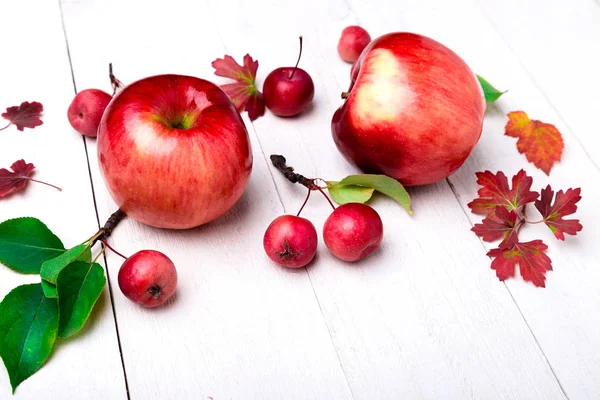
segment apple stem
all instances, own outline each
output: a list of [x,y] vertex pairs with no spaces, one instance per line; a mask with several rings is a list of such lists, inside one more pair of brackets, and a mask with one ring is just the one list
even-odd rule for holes
[[343,99],[347,99],[349,97],[350,93],[348,92],[342,92],[341,94],[341,98]]
[[57,190],[62,192],[62,188],[59,187],[46,182],[45,182],[30,178],[28,178],[30,181],[38,183],[49,186],[53,188],[57,189]]
[[299,40],[300,44],[299,54],[296,65],[295,66],[293,70],[288,79],[292,79],[292,78],[295,73],[297,69],[301,58],[303,46],[303,40],[302,36],[299,36]]
[[8,125],[7,125],[2,128],[0,128],[0,131],[7,129],[12,123],[13,122],[9,122]]
[[303,203],[297,214],[297,217],[299,217],[301,213],[308,201],[312,190],[309,187],[308,190],[307,195]]
[[109,63],[109,77],[113,91],[113,96],[116,94],[117,90],[123,87],[123,83],[118,79],[117,79],[113,73],[113,70],[112,63]]
[[121,257],[126,260],[127,260],[127,257],[122,254],[116,250],[111,246],[108,243],[106,239],[100,239],[101,243],[113,252]]

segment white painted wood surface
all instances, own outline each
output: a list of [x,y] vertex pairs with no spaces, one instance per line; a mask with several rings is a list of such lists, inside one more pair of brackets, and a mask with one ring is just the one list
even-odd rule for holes
[[[0,201],[0,221],[23,216],[33,216],[41,219],[60,237],[66,246],[76,245],[93,235],[98,229],[84,145],[80,136],[73,132],[66,117],[66,110],[74,95],[72,81],[58,5],[54,2],[0,2],[0,15],[4,16],[0,28],[0,36],[3,40],[3,51],[0,78],[0,109],[19,104],[23,101],[40,101],[44,106],[43,125],[31,130],[18,131],[14,126],[0,132],[0,167],[7,167],[20,158],[36,165],[35,178],[53,183],[64,188],[61,192],[37,183],[30,183],[26,190]],[[16,398],[29,399],[56,399],[81,398],[126,399],[125,382],[109,292],[105,289],[90,320],[80,335],[69,340],[59,342],[48,364],[18,388]],[[39,277],[21,275],[0,265],[0,299],[18,285],[39,281]],[[11,388],[4,367],[0,362],[0,399],[11,399]]]
[[[179,267],[180,283],[177,297],[164,308],[144,311],[120,295],[115,279],[122,260],[110,253],[107,261],[114,298],[107,295],[83,336],[62,344],[45,368],[19,387],[15,398],[152,399],[560,399],[600,399],[600,299],[598,267],[600,148],[594,117],[598,108],[600,6],[591,0],[507,2],[457,0],[450,3],[439,0],[218,1],[62,0],[62,13],[71,59],[67,55],[59,5],[56,1],[22,0],[0,3],[0,37],[5,38],[0,89],[0,107],[26,100],[39,100],[45,105],[44,125],[33,130],[0,132],[0,168],[21,157],[37,164],[38,176],[63,186],[62,194],[33,183],[26,191],[0,203],[0,218],[37,215],[70,245],[98,229],[83,141],[69,126],[65,114],[74,90],[95,87],[108,90],[107,64],[113,62],[117,76],[126,83],[157,73],[182,73],[216,80],[209,62],[227,53],[239,60],[247,52],[259,60],[259,82],[275,67],[293,65],[297,54],[297,35],[304,35],[305,49],[301,66],[311,74],[316,86],[315,107],[297,119],[281,119],[269,114],[253,123],[245,119],[254,147],[254,168],[247,194],[227,216],[201,228],[183,232],[156,230],[126,219],[110,240],[126,255],[148,247],[167,253]],[[288,271],[271,264],[262,251],[262,233],[271,220],[284,212],[295,213],[306,192],[284,180],[267,162],[268,154],[281,153],[303,174],[333,179],[355,172],[337,152],[329,134],[330,118],[349,82],[349,66],[339,60],[335,48],[340,30],[357,22],[374,36],[396,30],[420,32],[439,40],[460,54],[473,69],[509,92],[487,112],[483,137],[467,163],[446,182],[411,190],[415,213],[411,218],[389,199],[378,198],[372,203],[383,217],[386,231],[382,249],[365,261],[351,266],[332,258],[321,243],[317,260],[308,270]],[[542,238],[549,246],[555,271],[548,273],[547,289],[538,289],[517,279],[499,283],[489,265],[486,248],[469,229],[478,220],[465,205],[476,195],[475,172],[486,169],[515,173],[522,167],[533,177],[536,190],[550,182],[554,188],[582,187],[583,198],[578,213],[585,231],[559,244],[545,227],[524,230],[525,238]],[[557,125],[566,141],[563,160],[547,178],[517,153],[514,140],[503,135],[507,112],[521,109],[534,118]],[[86,141],[98,215],[103,222],[115,208],[98,173],[94,140]],[[324,200],[314,196],[305,214],[320,228],[330,211]],[[0,296],[27,279],[0,267]],[[0,372],[0,398],[9,398],[8,376]],[[126,376],[120,361],[116,321]]]

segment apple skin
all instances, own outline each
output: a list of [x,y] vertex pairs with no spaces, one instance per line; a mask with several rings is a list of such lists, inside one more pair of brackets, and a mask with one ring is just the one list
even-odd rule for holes
[[462,165],[473,149],[481,135],[485,108],[484,95],[476,76],[459,56],[443,45],[427,37],[410,33],[391,33],[375,39],[365,49],[352,68],[350,92],[345,103],[335,112],[332,122],[332,134],[336,145],[346,159],[367,173],[384,174],[394,178],[407,186],[430,184],[446,178]]
[[101,172],[110,193],[119,208],[137,221],[159,228],[184,229],[194,227],[213,220],[227,212],[243,194],[250,177],[252,166],[252,152],[247,130],[236,108],[229,98],[219,87],[208,81],[188,76],[172,75],[161,75],[143,79],[130,85],[117,94],[104,113],[98,132],[98,158]]

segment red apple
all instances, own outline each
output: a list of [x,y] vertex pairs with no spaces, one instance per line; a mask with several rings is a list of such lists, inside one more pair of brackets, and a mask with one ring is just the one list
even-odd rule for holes
[[399,180],[406,185],[419,185],[432,183],[446,178],[460,167],[472,151],[481,134],[485,107],[483,92],[475,75],[461,58],[445,46],[427,37],[410,33],[391,33],[374,40],[363,52],[352,69],[352,81],[348,97],[344,105],[335,112],[332,123],[333,138],[340,152],[351,162],[367,173],[382,173]]
[[236,108],[229,98],[219,87],[208,81],[192,77],[175,75],[161,75],[143,79],[130,85],[117,94],[104,113],[98,132],[98,154],[100,169],[110,193],[120,209],[136,220],[155,227],[181,229],[194,227],[216,219],[230,209],[242,195],[249,180],[252,166],[251,146],[245,126]]

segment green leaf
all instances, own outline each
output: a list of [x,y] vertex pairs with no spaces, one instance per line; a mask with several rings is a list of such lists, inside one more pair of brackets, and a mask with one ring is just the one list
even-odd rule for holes
[[91,262],[91,250],[89,244],[80,244],[66,251],[62,254],[43,263],[40,271],[40,275],[43,280],[56,285],[58,276],[63,269],[74,261]]
[[502,92],[494,87],[487,81],[481,76],[477,75],[477,77],[482,88],[484,93],[486,103],[492,103],[496,101],[503,94],[507,91]]
[[13,392],[25,380],[38,371],[48,358],[51,352],[57,336],[59,319],[57,300],[45,297],[40,284],[21,285],[11,291],[0,304],[0,355],[8,372]]
[[412,211],[410,205],[410,196],[400,182],[394,179],[384,175],[364,174],[352,175],[346,177],[339,182],[339,185],[354,185],[371,188],[397,201],[400,205],[404,207],[408,214],[412,216]]
[[373,188],[354,185],[340,185],[339,182],[328,181],[327,184],[328,191],[334,201],[340,205],[353,202],[364,203],[368,201],[372,196],[374,190]]
[[65,251],[62,242],[40,220],[30,217],[11,219],[0,223],[0,261],[7,266],[15,271],[27,274],[39,274],[42,263],[47,260],[56,257]]
[[58,295],[56,285],[53,284],[43,280],[40,282],[45,296],[49,298],[58,298]]
[[58,277],[57,288],[60,313],[59,330],[59,336],[62,338],[67,338],[76,334],[83,327],[89,316],[105,285],[106,281],[103,268],[98,263],[87,263],[76,261],[64,268]]

